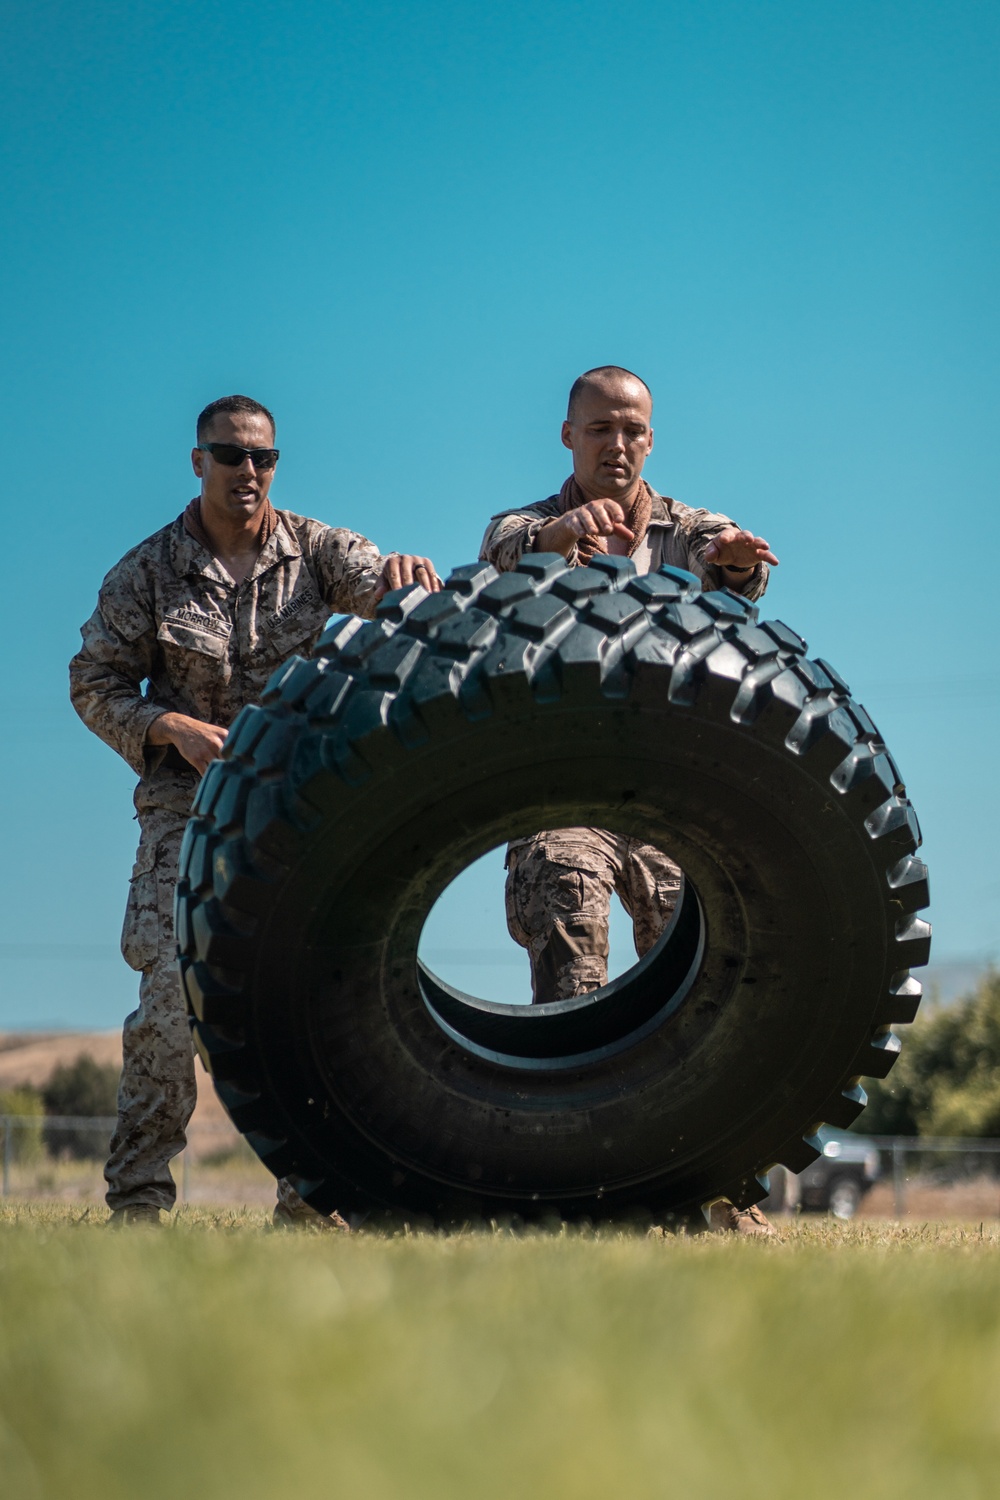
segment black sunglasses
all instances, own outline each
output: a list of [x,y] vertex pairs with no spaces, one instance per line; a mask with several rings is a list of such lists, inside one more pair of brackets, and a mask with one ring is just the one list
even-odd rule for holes
[[275,448],[246,448],[224,443],[197,444],[200,451],[208,452],[215,460],[225,466],[239,467],[248,457],[256,470],[270,470],[274,468],[279,457],[279,450]]

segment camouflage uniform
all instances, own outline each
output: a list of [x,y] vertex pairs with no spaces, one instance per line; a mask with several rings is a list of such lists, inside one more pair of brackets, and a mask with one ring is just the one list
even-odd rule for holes
[[607,983],[608,937],[610,898],[615,892],[632,919],[635,947],[640,958],[654,946],[676,904],[681,876],[677,865],[651,844],[604,830],[577,828],[546,832],[509,846],[506,903],[508,929],[515,940],[529,951],[535,1002],[567,999],[588,993]]
[[[292,653],[308,654],[333,611],[371,616],[385,558],[363,536],[278,510],[277,523],[247,579],[238,587],[211,553],[187,532],[180,517],[128,553],[103,580],[96,611],[82,628],[83,646],[70,665],[70,698],[84,722],[127,761],[140,777],[134,797],[141,832],[122,932],[122,951],[127,963],[141,974],[139,1007],[126,1019],[117,1124],[106,1169],[107,1201],[113,1209],[147,1205],[170,1209],[176,1193],[168,1163],[184,1148],[186,1128],[195,1104],[193,1050],[175,969],[173,901],[180,844],[199,775],[172,746],[151,746],[146,738],[150,724],[166,710],[228,728],[243,704],[256,698],[277,666]],[[286,1182],[279,1184],[279,1201],[294,1211],[306,1207]]]
[[[579,827],[543,832],[509,845],[506,905],[508,927],[513,939],[529,951],[534,1003],[566,999],[591,992],[607,982],[608,926],[611,894],[616,893],[632,919],[635,947],[640,958],[651,948],[664,929],[677,903],[682,871],[666,854],[648,843],[598,828]],[[688,507],[650,490],[653,511],[646,534],[630,558],[640,574],[668,565],[692,572],[706,589],[731,588],[751,599],[759,599],[767,586],[768,566],[762,563],[735,585],[720,567],[704,562],[705,549],[716,534],[734,523],[724,515]],[[558,494],[536,505],[494,515],[483,539],[480,556],[502,571],[513,568],[525,552],[531,552],[541,527],[561,513]],[[572,566],[581,562],[575,546],[567,559]]]

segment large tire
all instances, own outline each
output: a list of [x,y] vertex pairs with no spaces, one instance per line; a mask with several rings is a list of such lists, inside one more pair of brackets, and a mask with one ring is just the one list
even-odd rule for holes
[[[907,969],[928,960],[930,926],[914,915],[929,899],[916,818],[877,729],[832,667],[806,659],[804,641],[729,592],[701,592],[691,575],[668,569],[641,578],[619,557],[571,570],[555,555],[535,555],[502,577],[483,564],[459,569],[437,596],[412,588],[387,596],[372,623],[351,619],[330,626],[314,660],[293,659],[271,679],[260,705],[244,709],[200,788],[182,852],[177,909],[180,962],[196,1046],[232,1119],[274,1174],[288,1177],[315,1208],[358,1214],[389,1208],[447,1223],[474,1218],[681,1216],[723,1195],[742,1208],[762,1198],[773,1162],[799,1173],[818,1154],[810,1138],[821,1121],[846,1127],[865,1105],[859,1077],[886,1075],[900,1046],[889,1025],[913,1020],[921,993]],[[658,946],[634,969],[588,999],[528,1008],[475,1002],[433,978],[416,959],[421,926],[438,895],[466,865],[506,838],[581,823],[639,835],[675,855],[687,878],[674,922]]]

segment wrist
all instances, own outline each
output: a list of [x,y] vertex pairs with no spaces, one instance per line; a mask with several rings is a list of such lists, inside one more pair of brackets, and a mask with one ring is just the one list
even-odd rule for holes
[[532,550],[536,552],[557,552],[566,557],[571,552],[576,541],[576,537],[559,518],[547,522],[536,532],[532,544]]
[[154,746],[164,746],[171,743],[169,720],[171,716],[165,712],[159,714],[148,723],[145,738],[148,744]]
[[756,564],[752,564],[744,566],[722,563],[720,566],[727,571],[739,574],[748,574],[754,570]]
[[157,716],[150,724],[146,736],[148,743],[161,746],[166,745],[176,745],[178,732],[184,727],[185,716],[172,711],[167,711]]

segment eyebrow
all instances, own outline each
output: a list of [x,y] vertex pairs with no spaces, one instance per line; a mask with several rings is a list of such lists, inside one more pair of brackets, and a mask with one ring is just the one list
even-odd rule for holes
[[[584,424],[589,427],[610,425],[617,419],[614,417],[594,418]],[[649,426],[649,419],[642,417],[625,417],[623,420],[626,425]]]

